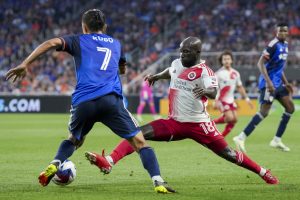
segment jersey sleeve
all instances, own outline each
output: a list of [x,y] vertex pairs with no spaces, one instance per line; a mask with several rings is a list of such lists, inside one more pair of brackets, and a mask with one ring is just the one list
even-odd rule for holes
[[177,59],[172,62],[170,67],[169,68],[169,73],[171,77],[173,73],[174,74],[173,72],[176,70],[176,65],[175,67],[177,60]]
[[263,57],[267,60],[268,60],[272,57],[276,50],[276,43],[273,41],[272,40],[264,50],[262,54]]
[[60,37],[58,38],[61,39],[62,43],[62,47],[56,50],[59,51],[63,51],[67,52],[72,55],[73,55],[80,49],[79,44],[79,36],[75,35],[70,35],[66,36]]
[[210,68],[207,67],[203,70],[202,75],[202,79],[204,88],[209,88],[218,87],[218,82],[217,78],[215,74]]

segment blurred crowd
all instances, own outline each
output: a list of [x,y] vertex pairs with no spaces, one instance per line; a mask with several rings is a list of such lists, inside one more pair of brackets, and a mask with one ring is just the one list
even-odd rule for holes
[[[81,0],[74,1],[68,0],[61,1],[57,0],[35,0],[31,1],[13,0],[2,0],[0,12],[0,92],[4,92],[18,94],[23,93],[36,94],[34,93],[71,94],[75,85],[74,65],[71,57],[65,53],[52,52],[33,63],[29,71],[29,75],[23,80],[13,84],[4,80],[4,75],[8,69],[17,65],[39,44],[46,39],[74,33],[81,33],[81,16],[84,11],[90,8],[101,8],[107,16],[108,33],[121,41],[129,63],[129,69],[123,79],[125,86],[125,91],[130,94],[137,93],[139,87],[131,88],[126,88],[126,84],[133,79],[150,65],[167,52],[177,50],[182,39],[188,36],[199,36],[203,41],[203,51],[209,52],[222,51],[229,48],[233,51],[261,52],[267,42],[274,37],[274,26],[279,21],[288,22],[290,35],[289,42],[289,51],[300,51],[300,2],[291,0],[277,0],[263,1],[253,0],[249,1],[227,0],[209,0],[205,1],[187,0],[167,0],[163,1],[153,0],[115,0],[111,1],[105,0],[100,1],[94,0],[87,1]],[[254,65],[258,62],[244,56],[236,60],[237,65]],[[156,91],[157,95],[164,95],[167,83],[157,86]],[[289,59],[289,66],[299,65],[299,57],[294,56]],[[295,88],[299,86],[298,82],[294,80]],[[250,91],[254,83],[248,85]]]

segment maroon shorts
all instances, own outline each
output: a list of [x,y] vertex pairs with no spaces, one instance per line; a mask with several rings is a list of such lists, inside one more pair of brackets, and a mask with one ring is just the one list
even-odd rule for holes
[[160,119],[154,121],[150,123],[154,130],[154,139],[152,140],[159,141],[173,141],[187,139],[192,139],[201,144],[207,147],[213,151],[217,153],[225,149],[228,145],[221,133],[217,129],[213,121],[209,122],[192,123],[186,122],[179,122],[173,119]]
[[231,103],[227,103],[222,101],[221,103],[220,101],[220,110],[221,112],[225,112],[230,110],[233,111],[237,110],[237,106],[235,102]]

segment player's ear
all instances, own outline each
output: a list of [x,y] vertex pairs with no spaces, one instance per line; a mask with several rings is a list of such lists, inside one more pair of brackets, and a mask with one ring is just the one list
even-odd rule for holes
[[88,29],[85,23],[82,22],[82,28],[83,34],[87,34],[88,33]]
[[102,33],[106,33],[107,28],[107,24],[104,24],[103,28],[102,29]]

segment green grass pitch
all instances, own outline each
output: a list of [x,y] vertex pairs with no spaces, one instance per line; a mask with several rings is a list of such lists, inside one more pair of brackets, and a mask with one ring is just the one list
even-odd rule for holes
[[[84,145],[70,158],[75,164],[77,168],[77,178],[73,183],[65,187],[56,186],[52,183],[45,187],[41,187],[38,183],[37,177],[53,157],[61,140],[68,136],[67,127],[69,116],[64,114],[59,115],[49,114],[0,114],[0,200],[21,199],[33,200],[37,199],[62,200],[97,200],[128,199],[132,200],[151,199],[228,199],[232,200],[237,199],[300,199],[300,124],[300,114],[298,110],[293,116],[287,129],[283,141],[291,148],[291,152],[286,153],[269,147],[269,143],[277,128],[280,117],[280,112],[274,112],[258,126],[254,133],[247,139],[246,146],[249,156],[262,165],[272,169],[273,173],[280,179],[280,184],[275,186],[265,184],[257,175],[232,164],[216,156],[211,152],[198,144],[190,140],[169,143],[163,142],[149,142],[155,149],[160,164],[163,177],[177,190],[178,194],[164,195],[154,193],[151,181],[143,167],[136,153],[119,162],[113,169],[112,173],[108,175],[102,175],[96,167],[90,165],[84,158],[84,151],[95,151],[100,152],[104,147],[108,154],[120,139],[101,124],[97,124],[88,136]],[[232,132],[226,139],[233,146],[232,138],[243,129],[251,117],[239,117],[239,122]],[[149,115],[145,115],[146,122],[152,119]],[[224,128],[219,126],[220,131]]]

